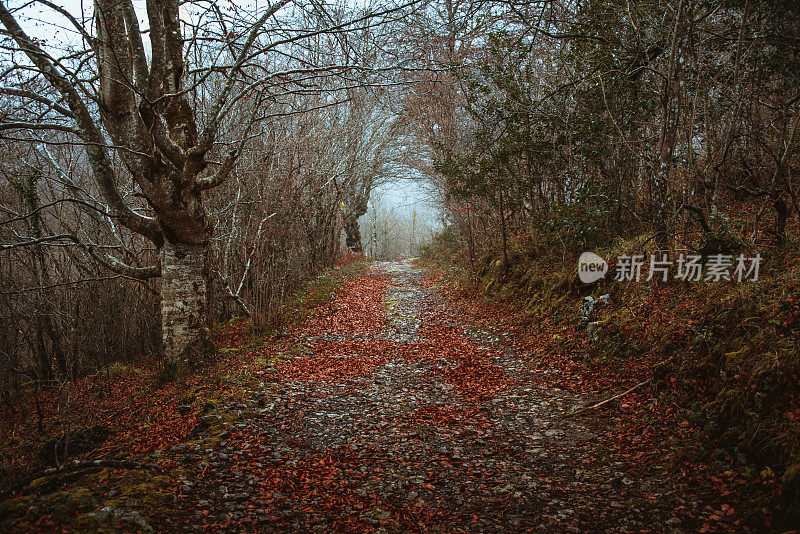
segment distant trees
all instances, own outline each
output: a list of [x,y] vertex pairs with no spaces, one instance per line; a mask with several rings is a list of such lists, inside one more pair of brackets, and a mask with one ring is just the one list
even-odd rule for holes
[[[379,261],[391,261],[415,256],[419,253],[420,247],[430,240],[435,231],[441,228],[440,222],[433,217],[434,211],[417,199],[397,199],[397,189],[388,188],[377,188],[370,197],[367,213],[361,221],[364,249],[368,258]],[[423,196],[425,191],[417,188],[412,188],[418,195]]]

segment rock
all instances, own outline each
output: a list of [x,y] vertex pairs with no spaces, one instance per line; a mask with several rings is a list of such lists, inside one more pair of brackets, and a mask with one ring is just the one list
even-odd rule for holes
[[587,336],[591,345],[595,343],[599,340],[599,334],[601,327],[602,323],[599,321],[588,322],[586,329]]
[[364,514],[365,521],[374,525],[387,520],[390,519],[392,514],[390,512],[383,510],[379,508],[375,508]]
[[72,456],[89,452],[95,449],[105,442],[112,433],[109,428],[102,425],[96,425],[92,427],[84,427],[78,428],[65,432],[41,446],[38,452],[38,458],[43,464],[47,465],[57,463]]
[[586,296],[581,303],[578,310],[581,323],[585,323],[588,322],[594,309],[597,299],[591,296]]
[[590,322],[593,314],[598,308],[609,305],[611,302],[611,297],[609,293],[597,298],[590,296],[585,297],[579,306],[580,324],[585,325]]
[[125,510],[106,506],[88,516],[96,517],[114,523],[127,523],[135,526],[141,532],[149,533],[154,531],[141,514],[133,510]]
[[511,483],[495,488],[494,491],[495,494],[502,494],[511,492],[514,488],[514,487]]

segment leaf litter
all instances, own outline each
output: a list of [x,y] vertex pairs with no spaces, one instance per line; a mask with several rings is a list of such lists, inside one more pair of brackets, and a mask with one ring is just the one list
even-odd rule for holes
[[[620,436],[620,416],[603,411],[567,420],[562,416],[596,399],[565,387],[564,377],[543,370],[524,344],[496,335],[450,304],[410,262],[376,264],[363,276],[347,282],[329,306],[322,306],[281,342],[262,348],[261,352],[293,354],[276,365],[249,369],[271,385],[244,400],[237,421],[228,425],[218,450],[199,464],[197,483],[181,499],[189,514],[182,524],[189,530],[248,530],[264,532],[505,532],[636,532],[746,529],[736,522],[731,504],[711,505],[699,489],[689,490],[686,477],[673,474],[662,466],[652,428],[640,427],[638,436]],[[207,451],[188,452],[181,460],[189,465],[204,457]]]

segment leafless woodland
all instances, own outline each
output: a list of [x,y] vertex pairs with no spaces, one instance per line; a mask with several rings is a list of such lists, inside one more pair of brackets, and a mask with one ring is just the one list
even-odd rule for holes
[[0,138],[0,271],[0,380],[7,395],[25,380],[63,381],[118,361],[159,354],[177,372],[210,350],[207,328],[238,314],[264,325],[279,319],[281,305],[313,272],[331,265],[344,250],[362,254],[365,241],[377,248],[377,228],[383,223],[385,253],[390,223],[371,218],[368,240],[359,226],[375,186],[411,174],[429,182],[470,254],[487,243],[501,243],[506,265],[509,237],[523,233],[555,249],[607,241],[616,236],[649,231],[661,249],[674,247],[687,232],[698,232],[712,247],[724,245],[727,225],[717,210],[726,195],[753,201],[747,232],[751,241],[783,246],[797,216],[798,12],[793,2],[713,1],[552,1],[414,0],[359,3],[158,1],[22,2],[3,0]]

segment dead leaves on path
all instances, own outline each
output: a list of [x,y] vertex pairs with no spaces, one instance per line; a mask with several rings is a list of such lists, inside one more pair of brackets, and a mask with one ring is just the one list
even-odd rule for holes
[[279,364],[279,372],[281,380],[339,380],[366,376],[385,363],[400,358],[410,363],[425,360],[439,360],[449,363],[435,371],[448,383],[467,394],[482,397],[489,396],[510,384],[503,369],[491,363],[496,353],[477,346],[460,332],[428,317],[423,317],[419,341],[403,343],[392,342],[381,335],[388,323],[384,307],[387,288],[393,283],[388,275],[372,274],[348,282],[331,305],[320,307],[306,323],[291,335],[297,345],[302,347],[301,353]]
[[300,340],[304,337],[315,336],[323,333],[329,336],[371,336],[386,325],[387,319],[384,310],[384,297],[391,280],[389,276],[378,274],[371,274],[352,280],[346,281],[338,292],[336,298],[329,304],[318,307],[304,323],[293,332],[293,338]]
[[[315,529],[344,532],[417,531],[586,530],[614,525],[629,499],[640,498],[652,503],[664,497],[638,492],[624,482],[610,489],[598,489],[606,474],[638,480],[663,475],[664,451],[659,448],[659,437],[670,432],[690,432],[672,412],[652,414],[654,421],[642,422],[643,399],[631,394],[606,421],[615,429],[581,443],[548,426],[555,413],[551,400],[571,386],[603,387],[601,380],[581,376],[574,361],[554,349],[544,328],[527,336],[504,310],[482,308],[467,300],[459,300],[459,316],[436,298],[414,304],[423,292],[418,280],[397,281],[399,276],[375,271],[346,282],[331,303],[316,308],[305,322],[278,339],[256,344],[245,322],[236,322],[216,332],[216,342],[225,347],[215,363],[222,372],[215,378],[196,376],[178,389],[168,386],[149,396],[131,380],[127,390],[114,391],[115,403],[105,407],[95,402],[95,417],[131,420],[102,453],[115,453],[123,444],[138,455],[158,450],[164,468],[179,462],[194,471],[194,485],[177,495],[187,529],[213,531],[307,531]],[[669,510],[648,503],[645,509],[682,527],[737,526],[733,490],[742,483],[736,471],[724,476],[702,466],[688,465],[670,476],[675,484],[693,484],[705,477],[718,487],[723,500],[704,502],[704,510],[681,505]],[[238,399],[219,402],[226,419],[224,434],[209,437],[219,443],[219,451],[200,444],[184,445],[199,418],[218,417],[202,413],[204,401],[221,391]],[[466,333],[464,324],[499,322],[512,340],[494,342]],[[400,294],[396,311],[387,315],[387,301]],[[188,407],[180,400],[191,388],[194,399]],[[523,413],[527,402],[538,405],[540,411]],[[593,469],[602,474],[594,482],[585,475]],[[396,315],[413,314],[403,325]]]

